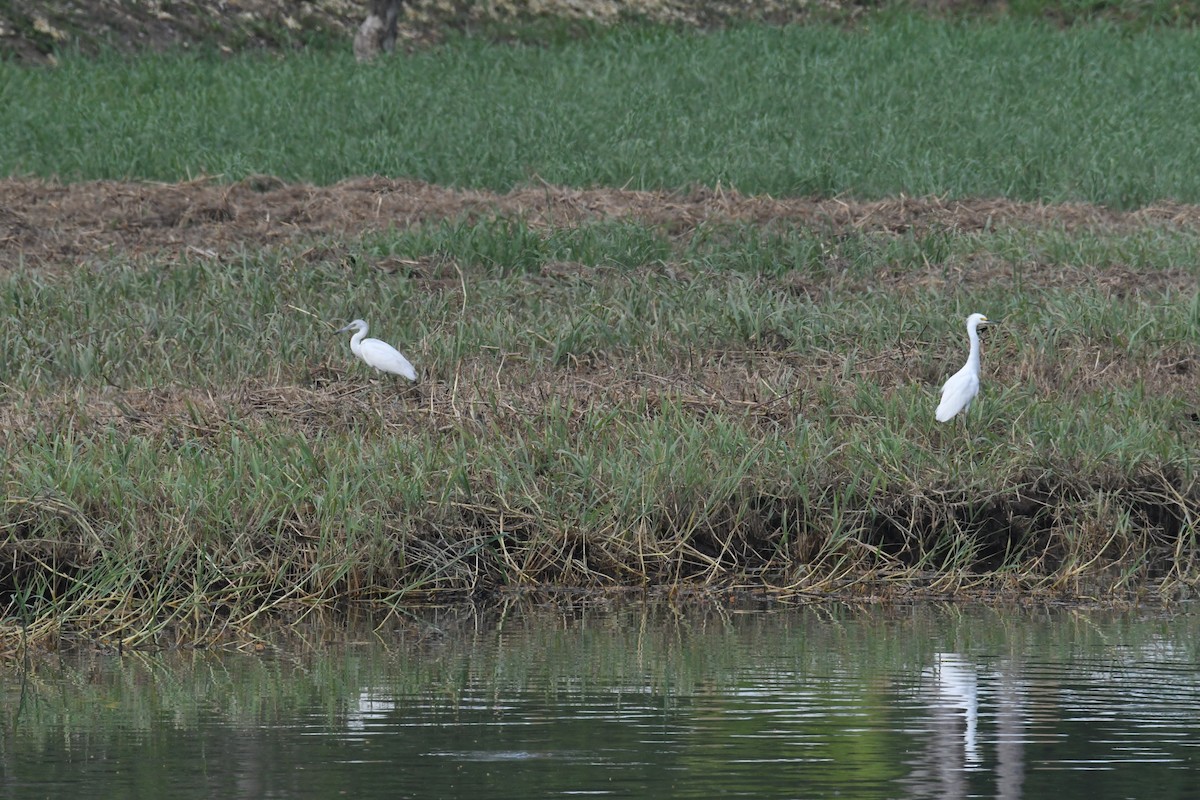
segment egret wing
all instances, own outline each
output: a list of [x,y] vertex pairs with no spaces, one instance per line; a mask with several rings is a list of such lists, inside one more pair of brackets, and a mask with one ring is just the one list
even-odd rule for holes
[[947,380],[943,386],[941,400],[935,412],[936,419],[941,422],[947,421],[968,407],[970,403],[979,390],[979,378],[968,368],[964,368]]
[[367,339],[361,343],[361,354],[364,361],[378,370],[400,375],[411,381],[415,381],[417,376],[414,366],[402,354],[389,344],[377,339]]

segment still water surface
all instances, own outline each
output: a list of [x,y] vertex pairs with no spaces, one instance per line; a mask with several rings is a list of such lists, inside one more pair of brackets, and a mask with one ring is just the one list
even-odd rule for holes
[[0,784],[4,798],[526,798],[582,796],[676,798],[1192,798],[1200,796],[1200,668],[1196,619],[1189,611],[1136,613],[927,607],[858,610],[842,607],[770,610],[586,606],[432,610],[413,622],[377,630],[311,632],[313,639],[257,654],[196,652],[65,655],[1,673]]

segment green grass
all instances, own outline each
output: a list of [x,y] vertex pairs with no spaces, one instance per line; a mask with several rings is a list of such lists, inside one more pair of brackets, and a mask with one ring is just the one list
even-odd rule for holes
[[882,196],[936,194],[1093,201],[1128,208],[1164,198],[1200,202],[1200,145],[1190,133],[1200,125],[1200,32],[1184,29],[1122,27],[1100,23],[1061,29],[1039,22],[1005,19],[980,23],[879,14],[850,29],[820,24],[779,28],[748,25],[701,34],[641,26],[543,46],[501,46],[470,38],[364,67],[345,54],[318,52],[281,59],[250,55],[221,60],[185,55],[64,59],[55,70],[0,64],[0,102],[8,110],[0,121],[0,172],[59,176],[67,180],[124,177],[171,181],[207,173],[234,179],[257,173],[325,183],[361,173],[406,176],[447,184],[504,189],[538,177],[556,184],[676,188],[696,183],[731,185],[746,193]]
[[[1124,233],[1066,232],[1044,229],[971,233],[937,229],[917,234],[849,234],[833,240],[809,229],[768,230],[736,225],[706,225],[681,238],[635,222],[602,222],[575,228],[537,230],[516,219],[439,223],[352,241],[348,259],[298,263],[285,252],[246,253],[229,263],[184,256],[173,262],[115,260],[63,276],[20,270],[7,274],[0,303],[4,384],[27,397],[83,386],[128,388],[149,385],[220,386],[252,379],[300,383],[316,365],[343,362],[346,343],[302,309],[330,322],[365,315],[374,334],[406,343],[434,366],[469,357],[496,363],[515,356],[526,369],[557,368],[586,357],[606,363],[629,358],[661,370],[685,367],[691,350],[773,348],[810,357],[814,347],[840,359],[897,347],[899,337],[918,335],[955,348],[964,316],[977,306],[1012,323],[1001,335],[1010,346],[1022,347],[1026,337],[1056,336],[1105,342],[1107,350],[1143,357],[1169,345],[1184,345],[1196,334],[1197,310],[1183,273],[1194,273],[1200,238],[1191,231],[1151,228]],[[376,270],[373,263],[391,256],[443,264],[451,280],[431,280]],[[1085,276],[1120,268],[1148,272],[1151,286],[1127,274],[1132,297],[1114,298],[1109,285],[1083,286]],[[918,284],[926,277],[938,282],[926,292]],[[932,367],[930,354],[907,354]],[[563,262],[580,267],[555,275]]]
[[[303,250],[246,254],[239,260],[120,261],[61,274],[14,270],[0,279],[0,392],[6,501],[0,522],[10,583],[10,630],[79,628],[136,642],[183,625],[197,637],[258,619],[264,609],[383,603],[517,586],[749,585],[789,593],[852,592],[862,577],[953,592],[980,585],[1089,596],[1118,592],[1177,596],[1196,580],[1195,371],[1200,324],[1195,232],[1166,226],[1123,232],[1002,229],[994,232],[857,233],[825,238],[814,232],[706,224],[682,236],[632,222],[599,222],[572,229],[534,230],[516,219],[436,224],[350,241],[351,257],[299,263]],[[937,387],[965,358],[964,316],[978,309],[1004,322],[984,343],[984,391],[962,425],[933,423]],[[359,315],[411,357],[422,373],[421,389],[406,393],[357,364],[332,326]],[[372,264],[390,256],[438,266],[439,274],[384,273]]]

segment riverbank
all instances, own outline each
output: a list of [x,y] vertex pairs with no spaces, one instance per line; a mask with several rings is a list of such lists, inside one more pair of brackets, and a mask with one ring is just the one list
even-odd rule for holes
[[[3,434],[6,492],[3,521],[9,635],[76,631],[136,643],[180,627],[198,641],[280,612],[417,602],[541,587],[763,592],[780,598],[1017,595],[1099,601],[1189,598],[1198,576],[1193,522],[1200,504],[1194,473],[1197,379],[1194,207],[1165,206],[1124,213],[1093,207],[925,199],[864,203],[538,187],[502,195],[375,179],[326,187],[6,181]],[[966,357],[965,314],[979,309],[1004,322],[985,337],[983,394],[961,421],[933,422],[938,386]],[[422,377],[410,388],[369,371],[331,329],[356,315],[413,359]]]

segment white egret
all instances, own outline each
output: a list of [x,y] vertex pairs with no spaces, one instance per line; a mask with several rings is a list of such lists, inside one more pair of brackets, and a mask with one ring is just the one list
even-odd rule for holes
[[352,330],[356,330],[350,341],[351,351],[369,365],[381,371],[400,375],[414,382],[417,377],[414,367],[400,352],[387,343],[375,338],[364,338],[368,330],[368,323],[361,319],[356,319],[336,332],[341,333]]
[[974,313],[967,318],[966,325],[970,342],[970,350],[966,364],[944,383],[940,402],[936,410],[936,419],[940,422],[948,421],[961,411],[966,410],[979,391],[980,381],[980,342],[977,330],[980,325],[992,324],[983,314]]

